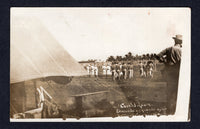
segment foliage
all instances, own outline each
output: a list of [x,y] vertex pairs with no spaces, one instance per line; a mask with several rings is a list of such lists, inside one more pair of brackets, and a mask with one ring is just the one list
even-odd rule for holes
[[155,60],[156,58],[156,54],[154,53],[148,54],[150,53],[139,55],[138,54],[134,55],[130,52],[129,52],[123,56],[119,55],[116,56],[116,57],[112,55],[107,58],[107,61],[113,62],[118,61],[131,61],[146,60]]

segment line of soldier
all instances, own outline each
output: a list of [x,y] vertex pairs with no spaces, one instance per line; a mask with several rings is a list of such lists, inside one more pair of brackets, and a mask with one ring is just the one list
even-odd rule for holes
[[[103,64],[101,67],[104,76],[105,75],[107,78],[107,75],[112,75],[112,79],[113,81],[118,80],[123,80],[121,79],[127,80],[125,79],[130,79],[134,78],[134,67],[133,63],[112,63],[111,65],[107,64]],[[151,76],[149,77],[153,78],[153,72],[154,66],[153,62],[149,61],[150,62],[139,62],[140,77],[144,77]],[[99,66],[98,68],[97,64],[90,64],[86,66],[87,71],[89,76],[93,76],[98,77],[99,71]]]
[[149,62],[139,62],[140,73],[140,77],[148,77],[148,76],[152,78],[153,78],[153,74],[154,64],[152,61],[147,61]]
[[114,62],[111,66],[112,77],[113,81],[117,80],[121,80],[124,79],[124,80],[128,79],[132,79],[134,77],[134,73],[133,64],[131,63],[127,63],[129,64],[124,63],[120,64],[122,63],[118,63],[114,64]]
[[86,66],[86,70],[87,70],[89,76],[93,76],[98,77],[98,71],[99,73],[98,68],[98,66],[96,64],[92,65],[94,64],[90,64]]

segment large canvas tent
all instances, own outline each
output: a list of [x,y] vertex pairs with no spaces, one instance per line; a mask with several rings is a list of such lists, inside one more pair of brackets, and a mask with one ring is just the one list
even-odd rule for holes
[[51,76],[79,76],[87,74],[83,67],[64,49],[45,27],[41,22],[35,18],[12,17],[11,24],[11,50],[10,79],[10,83],[14,83],[23,81],[36,78]]
[[87,75],[87,73],[83,67],[64,49],[48,30],[38,19],[31,17],[27,17],[11,16],[11,29],[10,60],[10,93],[11,113],[17,113],[24,112],[28,110],[33,109],[38,107],[36,103],[38,101],[36,95],[37,97],[37,89],[40,88],[41,84],[40,78],[53,77],[58,77],[62,76],[66,77]]

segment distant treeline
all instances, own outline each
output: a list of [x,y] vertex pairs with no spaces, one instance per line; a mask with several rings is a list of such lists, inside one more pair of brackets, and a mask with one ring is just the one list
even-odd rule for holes
[[123,56],[112,56],[112,55],[108,57],[106,61],[112,61],[110,62],[117,61],[130,61],[145,60],[155,60],[156,58],[156,54],[154,53],[148,54],[150,53],[139,55],[138,54],[134,55],[130,52],[129,52]]

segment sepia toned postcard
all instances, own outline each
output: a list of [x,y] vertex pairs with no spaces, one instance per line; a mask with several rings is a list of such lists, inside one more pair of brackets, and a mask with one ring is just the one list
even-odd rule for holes
[[190,121],[190,110],[191,66],[191,12],[190,8],[29,8],[11,7],[10,35],[10,122],[17,122],[105,122],[160,122],[165,121],[169,122],[182,121],[186,122]]

